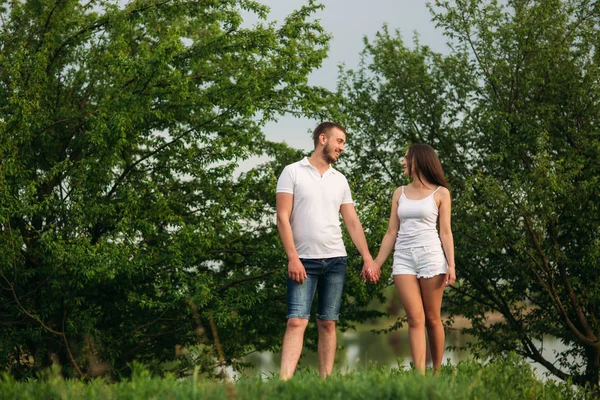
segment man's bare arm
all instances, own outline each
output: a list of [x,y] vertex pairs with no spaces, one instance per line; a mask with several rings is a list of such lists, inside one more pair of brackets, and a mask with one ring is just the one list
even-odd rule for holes
[[361,275],[365,282],[367,278],[374,282],[377,282],[381,273],[380,269],[374,261],[370,253],[364,232],[353,203],[341,204],[340,211],[351,238],[357,249],[361,255],[364,263]]
[[282,244],[285,252],[288,258],[288,276],[295,282],[302,284],[307,276],[305,269],[299,258],[295,246],[290,221],[290,219],[293,207],[293,194],[285,193],[276,193],[277,225]]

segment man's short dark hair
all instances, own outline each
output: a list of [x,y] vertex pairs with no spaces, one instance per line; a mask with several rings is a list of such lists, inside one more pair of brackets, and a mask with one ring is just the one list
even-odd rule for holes
[[346,135],[346,131],[344,127],[338,123],[329,121],[326,121],[319,124],[314,130],[313,135],[314,147],[316,148],[318,143],[320,134],[323,133],[328,137],[332,129],[336,128],[340,130]]

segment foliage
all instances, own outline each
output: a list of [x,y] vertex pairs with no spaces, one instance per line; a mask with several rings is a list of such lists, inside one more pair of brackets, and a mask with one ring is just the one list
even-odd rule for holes
[[[562,1],[557,0],[488,2],[458,1],[436,1],[432,9],[434,20],[449,38],[452,51],[449,55],[439,55],[417,41],[412,51],[384,27],[372,44],[366,40],[362,66],[356,71],[344,71],[341,77],[339,107],[333,111],[352,130],[352,153],[346,160],[352,175],[360,177],[373,217],[369,219],[370,228],[378,233],[369,240],[379,241],[385,228],[393,187],[403,183],[399,160],[406,146],[414,142],[427,142],[437,149],[449,177],[454,202],[453,222],[459,283],[445,295],[445,308],[452,316],[465,315],[473,325],[465,331],[478,339],[470,349],[480,356],[497,355],[509,350],[534,360],[562,379],[572,378],[575,383],[598,385],[600,370],[600,289],[597,272],[600,249],[600,197],[597,189],[600,177],[600,136],[598,131],[600,111],[600,62],[598,45],[600,9],[597,3],[584,0]],[[558,337],[567,349],[553,354],[543,351],[544,336]],[[498,322],[488,321],[488,313],[499,313],[503,318]]]
[[[300,157],[299,152],[265,141],[260,127],[284,111],[306,106],[307,76],[326,56],[328,37],[312,16],[321,6],[310,1],[279,25],[264,22],[269,9],[253,1],[134,0],[128,3],[113,1],[0,1],[0,307],[0,367],[21,379],[58,362],[65,376],[91,376],[108,372],[114,377],[128,376],[133,359],[161,369],[166,361],[181,360],[170,367],[182,374],[189,365],[200,365],[202,372],[213,374],[216,360],[230,363],[249,351],[271,348],[281,341],[285,312],[283,258],[272,222],[277,163]],[[282,160],[234,179],[234,172],[240,161],[265,152]],[[258,21],[249,28],[242,18],[252,14]]]
[[188,380],[182,381],[170,376],[159,378],[152,377],[150,373],[138,367],[131,379],[115,384],[107,384],[101,380],[95,380],[87,384],[71,380],[64,380],[50,373],[44,379],[28,382],[17,382],[5,375],[0,391],[3,398],[36,399],[145,399],[149,398],[190,399],[308,399],[316,398],[355,399],[383,399],[398,398],[421,399],[528,399],[586,399],[586,393],[568,384],[552,381],[540,382],[535,376],[529,365],[519,357],[510,356],[492,363],[484,364],[471,361],[460,363],[456,366],[444,366],[440,376],[422,376],[406,369],[396,370],[373,369],[350,372],[344,375],[336,374],[323,381],[315,371],[304,370],[289,382],[282,382],[277,379],[243,378],[234,383]]
[[[579,384],[600,384],[600,287],[596,278],[600,251],[600,222],[598,186],[600,175],[600,136],[598,130],[600,114],[600,64],[598,43],[600,7],[588,1],[548,1],[532,2],[516,1],[504,6],[493,3],[486,6],[460,2],[435,16],[437,20],[457,40],[458,45],[471,53],[472,65],[480,78],[473,90],[475,101],[469,116],[477,136],[473,143],[478,154],[473,175],[459,201],[456,217],[461,238],[458,250],[465,280],[450,297],[450,311],[471,314],[474,327],[470,331],[482,339],[474,349],[485,354],[513,350],[543,365],[553,374],[564,379],[570,376]],[[555,355],[542,354],[544,335],[557,336],[568,349]],[[488,324],[482,316],[489,311],[499,312],[505,317],[500,323]]]

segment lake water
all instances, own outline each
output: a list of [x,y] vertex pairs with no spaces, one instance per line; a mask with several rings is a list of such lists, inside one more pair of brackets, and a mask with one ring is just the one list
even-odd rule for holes
[[[384,366],[390,368],[397,368],[401,365],[408,368],[411,360],[410,349],[408,341],[408,332],[406,328],[385,334],[373,334],[369,328],[356,331],[338,332],[338,346],[342,346],[337,352],[334,366],[334,370],[343,372],[363,369],[370,366]],[[260,374],[265,377],[269,377],[279,373],[280,359],[280,353],[263,352],[249,355],[244,359],[253,366],[243,374],[255,375]],[[318,358],[316,353],[305,349],[298,365],[299,368],[306,367],[318,370]],[[461,334],[458,330],[446,331],[446,346],[461,346],[470,338]],[[445,365],[449,360],[452,365],[471,357],[468,351],[451,351],[445,350],[443,361]],[[553,362],[553,352],[557,350],[563,351],[565,347],[556,339],[544,340],[544,354]],[[546,379],[546,369],[539,364],[531,363],[540,379]],[[314,323],[311,323],[307,329],[317,329]],[[427,359],[428,366],[432,365],[429,353]]]
[[[391,368],[397,368],[400,364],[406,367],[410,367],[410,348],[408,342],[408,331],[404,329],[384,334],[376,334],[368,330],[338,332],[338,346],[342,347],[336,352],[335,369],[342,372],[352,370],[363,369],[370,366],[385,366]],[[245,360],[254,366],[245,373],[259,373],[268,376],[279,372],[281,353],[262,352],[249,355]],[[299,368],[308,367],[318,370],[318,356],[315,352],[305,349],[298,365]],[[464,351],[447,351],[444,355],[444,364],[448,358],[452,364],[469,358],[469,353]],[[446,344],[459,346],[464,338],[458,332],[452,332],[446,335]],[[307,329],[317,329],[312,323]],[[428,353],[427,358],[429,364],[431,361]]]
[[[392,369],[401,366],[410,367],[411,358],[407,324],[402,329],[384,334],[376,334],[371,331],[386,328],[393,325],[397,317],[403,314],[402,308],[399,297],[394,287],[390,285],[386,294],[387,301],[385,305],[370,304],[374,307],[378,307],[380,311],[389,312],[390,320],[384,320],[372,321],[377,325],[358,325],[356,330],[351,330],[344,332],[338,332],[338,347],[333,370],[343,372],[362,369],[372,366],[380,366]],[[265,377],[269,377],[279,373],[281,353],[262,352],[249,355],[244,360],[253,366],[243,373],[247,375],[253,375],[260,374]],[[549,336],[544,339],[543,350],[540,342],[534,344],[550,362],[555,362],[555,351],[565,351],[566,346],[557,339]],[[460,347],[473,338],[466,335],[461,334],[459,329],[446,330],[446,346]],[[305,348],[298,364],[299,368],[307,367],[318,370],[318,357],[316,353]],[[461,361],[471,358],[471,354],[467,351],[450,351],[446,350],[443,359],[443,365],[449,361],[454,365]],[[547,369],[539,364],[531,362],[532,367],[536,370],[536,375],[541,379],[547,379]],[[317,330],[314,316],[310,322],[307,330]],[[502,317],[498,315],[487,318],[492,323]],[[427,365],[431,367],[431,358],[427,353]],[[457,321],[458,326],[462,326],[469,321]]]

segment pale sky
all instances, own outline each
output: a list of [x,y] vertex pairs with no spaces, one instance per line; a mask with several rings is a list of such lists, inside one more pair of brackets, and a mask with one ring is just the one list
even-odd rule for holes
[[[323,63],[322,67],[311,74],[309,80],[310,85],[321,86],[335,91],[339,65],[344,63],[346,68],[355,69],[358,65],[360,53],[363,49],[363,37],[374,38],[376,32],[380,30],[384,23],[388,24],[391,33],[398,29],[401,33],[406,45],[412,48],[414,32],[418,32],[420,44],[430,46],[435,52],[448,53],[446,41],[440,30],[435,27],[425,1],[419,0],[321,0],[325,8],[316,14],[315,18],[320,20],[324,29],[332,35],[328,57]],[[292,147],[311,150],[313,146],[309,132],[316,126],[316,121],[283,116],[276,122],[269,123],[264,130],[267,139],[274,141],[283,141]],[[269,20],[282,22],[286,16],[303,5],[306,0],[258,0],[263,4],[268,5],[271,9]],[[246,162],[241,167],[245,169],[261,160],[254,159]]]

